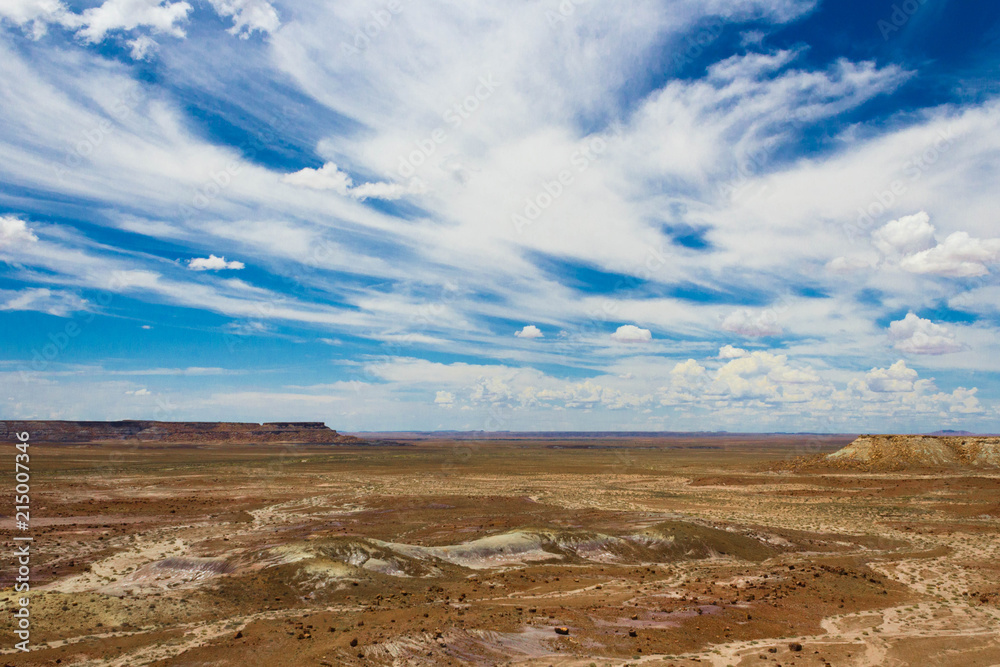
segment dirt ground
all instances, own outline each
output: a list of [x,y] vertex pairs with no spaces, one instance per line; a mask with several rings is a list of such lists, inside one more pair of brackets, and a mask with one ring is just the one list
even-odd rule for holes
[[[317,446],[32,446],[32,653],[13,651],[13,556],[0,568],[0,664],[98,666],[339,665],[734,665],[908,665],[1000,665],[1000,472],[950,469],[884,473],[794,469],[780,462],[838,449],[851,439],[783,437],[464,441],[415,438],[409,446],[368,448]],[[11,555],[12,502],[0,525]]]

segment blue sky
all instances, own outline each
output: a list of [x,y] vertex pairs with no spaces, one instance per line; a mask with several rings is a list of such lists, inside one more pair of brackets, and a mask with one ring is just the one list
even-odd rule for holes
[[515,1],[502,4],[391,0],[286,3],[263,0],[109,1],[11,0],[0,6],[0,365],[3,418],[321,420],[340,430],[450,429],[489,430],[1000,431],[1000,235],[996,184],[1000,173],[1000,6],[982,2],[822,2],[813,0]]

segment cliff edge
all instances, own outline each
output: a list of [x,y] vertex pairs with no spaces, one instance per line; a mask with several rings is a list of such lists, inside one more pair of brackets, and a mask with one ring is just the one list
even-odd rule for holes
[[230,422],[168,422],[135,420],[115,421],[58,421],[9,420],[0,422],[0,441],[13,441],[17,432],[30,432],[31,442],[70,443],[88,443],[130,441],[170,444],[257,444],[280,443],[309,444],[368,444],[364,440],[351,436],[343,435],[319,422],[234,423]]

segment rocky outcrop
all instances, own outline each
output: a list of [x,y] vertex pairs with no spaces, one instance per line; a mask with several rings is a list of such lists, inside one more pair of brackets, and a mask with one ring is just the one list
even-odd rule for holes
[[1000,437],[972,436],[955,436],[949,437],[913,435],[863,435],[846,447],[825,456],[826,463],[841,467],[862,468],[877,470],[892,470],[917,467],[972,467],[987,468],[1000,467]]
[[104,422],[100,421],[14,421],[0,421],[0,441],[14,441],[16,433],[29,432],[31,442],[74,443],[130,441],[170,444],[256,444],[279,443],[314,444],[366,444],[363,440],[352,436],[342,435],[319,422],[232,423],[228,422],[167,422],[132,420]]

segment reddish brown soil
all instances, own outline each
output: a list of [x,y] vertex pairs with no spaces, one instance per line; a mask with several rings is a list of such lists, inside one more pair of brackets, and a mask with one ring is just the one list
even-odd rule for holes
[[[691,450],[665,440],[662,447],[576,448],[572,443],[416,441],[414,446],[382,449],[266,446],[138,449],[126,446],[33,446],[32,653],[3,653],[0,665],[602,665],[816,665],[999,664],[1000,600],[999,477],[986,473],[771,472],[774,464],[800,454],[804,446],[786,438],[770,447],[756,439]],[[2,603],[10,611],[12,568],[6,567]],[[8,612],[0,632],[12,638]]]

